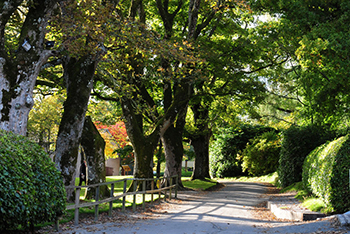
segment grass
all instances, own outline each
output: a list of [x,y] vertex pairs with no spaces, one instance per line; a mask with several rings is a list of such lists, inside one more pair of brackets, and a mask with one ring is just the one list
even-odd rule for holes
[[270,173],[270,174],[258,177],[245,176],[229,178],[223,178],[226,180],[238,181],[243,182],[263,182],[270,183],[276,186],[276,182],[278,178],[277,172],[273,172],[275,173]]
[[295,198],[302,202],[302,206],[303,206],[309,209],[309,210],[323,213],[327,214],[331,212],[330,208],[326,207],[324,202],[319,198],[314,195],[309,193],[308,191],[304,189],[302,182],[297,182],[281,190],[281,193],[288,192],[296,192]]
[[216,185],[217,183],[217,181],[212,179],[206,178],[206,180],[205,181],[196,179],[196,180],[191,181],[187,176],[187,178],[183,178],[182,182],[185,188],[186,187],[195,190],[207,190],[212,187]]

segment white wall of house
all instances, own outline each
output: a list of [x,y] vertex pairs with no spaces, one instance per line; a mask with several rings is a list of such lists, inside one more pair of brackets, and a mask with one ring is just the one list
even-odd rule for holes
[[112,167],[113,169],[113,176],[115,176],[119,175],[120,163],[120,158],[111,158],[107,159],[105,164],[107,168],[108,167]]

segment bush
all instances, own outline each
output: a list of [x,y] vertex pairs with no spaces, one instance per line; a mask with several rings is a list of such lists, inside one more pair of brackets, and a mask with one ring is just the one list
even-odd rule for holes
[[278,167],[279,156],[280,150],[280,139],[278,135],[275,131],[271,131],[262,134],[254,138],[251,142],[245,149],[242,155],[243,161],[242,165],[243,171],[247,171],[250,175],[257,176],[265,175],[276,171]]
[[237,176],[243,174],[242,171],[241,163],[236,159],[236,154],[227,152],[227,144],[226,139],[224,135],[219,135],[214,143],[210,149],[210,172],[211,176],[215,178],[219,178]]
[[330,132],[325,131],[323,128],[312,125],[308,125],[310,126],[298,127],[293,126],[283,132],[283,136],[280,154],[278,173],[280,181],[281,187],[286,187],[296,182],[300,182],[302,179],[302,169],[304,161],[307,155],[318,146],[335,137],[335,134]]
[[0,154],[1,158],[0,163],[0,230],[6,230],[23,228],[24,229],[33,228],[34,224],[37,224],[48,221],[52,221],[62,214],[65,209],[65,189],[61,177],[54,164],[42,148],[24,137],[0,130]]
[[210,172],[211,176],[216,177],[232,177],[246,175],[248,174],[242,170],[242,159],[237,155],[241,154],[247,145],[248,141],[265,132],[273,130],[273,128],[266,127],[258,125],[242,125],[236,128],[223,128],[219,130],[221,133],[214,136],[215,140],[210,149]]
[[350,208],[349,174],[350,156],[350,142],[349,135],[338,138],[331,142],[323,144],[310,153],[305,160],[303,167],[302,182],[303,180],[304,187],[323,200],[326,205],[331,211],[340,212],[347,212]]

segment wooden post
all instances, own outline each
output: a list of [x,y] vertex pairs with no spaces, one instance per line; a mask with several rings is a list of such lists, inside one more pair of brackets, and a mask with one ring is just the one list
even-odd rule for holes
[[[109,204],[109,216],[112,216],[113,205],[113,201],[110,201]],[[115,184],[113,182],[111,185],[110,197],[114,197],[114,188]]]
[[[99,212],[98,205],[99,207],[98,203],[96,206],[95,204],[95,221],[99,220],[98,219]],[[99,194],[100,186],[99,186],[96,188],[95,201],[99,201]]]
[[175,199],[177,199],[178,185],[178,175],[176,175],[176,180],[175,193]]
[[125,196],[127,185],[127,181],[128,180],[124,179],[123,192],[124,196],[123,197],[122,212],[125,212],[125,208],[126,198],[126,194]]
[[143,190],[142,199],[143,199],[142,204],[143,209],[145,209],[145,201],[146,203],[145,199],[146,193],[145,195],[146,187],[146,180],[143,180],[142,189]]
[[170,178],[170,183],[169,196],[169,200],[171,200],[172,196],[172,189],[173,181],[173,177]]
[[[79,187],[76,188],[75,201],[75,205],[78,206],[79,204],[80,196],[80,192],[81,188]],[[74,220],[74,224],[77,225],[78,225],[79,221],[79,208],[75,208]]]
[[[164,190],[164,201],[166,201],[167,191],[167,189]],[[167,179],[165,179],[165,189],[167,187]]]
[[154,185],[154,179],[152,179],[151,186],[151,191],[152,189],[151,196],[151,205],[153,205],[154,193],[153,195]]
[[[136,194],[134,194],[133,197],[133,210],[135,213],[136,209]],[[135,193],[137,189],[137,180],[132,181],[134,182],[134,187],[133,185],[134,191]]]
[[[161,192],[159,189],[159,192],[158,197],[159,195],[158,200],[160,204],[161,201]],[[161,184],[160,178],[157,179],[157,184],[158,184],[160,185],[158,186],[160,190]],[[160,183],[158,183],[158,182],[159,182]]]

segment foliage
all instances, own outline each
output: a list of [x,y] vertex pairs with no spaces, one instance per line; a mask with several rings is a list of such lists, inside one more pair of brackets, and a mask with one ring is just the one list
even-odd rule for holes
[[335,133],[330,132],[325,130],[321,127],[314,125],[309,125],[301,127],[293,126],[285,130],[282,134],[283,135],[280,155],[279,162],[278,173],[280,181],[282,187],[286,187],[294,183],[302,180],[302,167],[305,159],[308,154],[314,149],[318,146],[327,141],[335,137]]
[[35,142],[44,148],[47,153],[52,152],[55,147],[55,143],[57,136],[60,119],[62,114],[63,104],[64,99],[63,95],[56,94],[51,96],[46,97],[39,95],[35,95],[35,103],[29,115],[28,123],[27,128],[27,135],[29,139]]
[[183,160],[191,160],[195,159],[195,152],[193,146],[191,145],[184,144],[184,156]]
[[117,149],[113,152],[116,153],[118,153],[118,155],[121,159],[121,165],[128,165],[133,163],[134,161],[133,147],[131,145],[127,145],[122,148]]
[[[88,116],[89,114],[92,118],[94,123],[99,123],[105,125],[113,125],[118,122],[121,121],[121,117],[122,115],[121,110],[120,103],[113,100],[107,101],[103,100],[99,100],[93,97],[91,97],[89,103],[87,113]],[[94,87],[94,92],[99,92],[100,96],[103,91],[107,92],[110,92],[110,90],[100,84],[99,85],[95,84]],[[99,83],[101,82],[96,82]]]
[[12,133],[0,130],[0,156],[1,154],[0,166],[0,230],[23,228],[27,228],[32,225],[48,221],[53,221],[65,211],[65,191],[61,177],[54,164],[49,157],[41,147],[24,137],[15,135]]
[[126,131],[124,122],[120,121],[118,122],[117,122],[113,125],[105,125],[99,122],[96,122],[95,124],[97,128],[106,142],[105,153],[106,158],[113,158],[115,153],[117,149],[122,149],[130,144],[127,133]]
[[278,134],[274,131],[270,131],[262,134],[258,136],[251,140],[249,144],[244,150],[241,156],[243,160],[242,167],[243,171],[247,171],[250,175],[257,176],[265,175],[272,172],[276,171],[278,167],[279,156],[280,150],[280,138]]
[[322,199],[326,205],[331,208],[334,212],[345,212],[349,210],[350,206],[349,176],[349,172],[350,158],[349,154],[350,150],[350,142],[349,135],[346,135],[335,140],[321,145],[310,153],[305,160],[303,167],[303,176],[302,180],[305,188],[306,188],[314,194]]
[[347,59],[349,52],[349,45],[350,40],[349,33],[348,21],[350,14],[350,4],[348,1],[336,0],[332,1],[276,0],[268,1],[264,0],[254,1],[258,8],[275,16],[277,24],[276,30],[279,40],[280,47],[283,52],[290,57],[290,63],[285,68],[290,72],[278,73],[273,73],[272,79],[281,83],[294,83],[288,93],[280,95],[280,97],[296,100],[301,106],[289,110],[297,111],[300,115],[308,124],[315,123],[319,125],[330,126],[333,128],[339,128],[339,126],[346,126],[349,120],[349,112],[343,110],[349,108],[349,94],[350,86],[346,79],[349,75],[349,59]]
[[246,147],[250,140],[262,133],[273,130],[272,128],[262,126],[258,125],[255,126],[251,125],[242,125],[236,128],[231,127],[227,128],[222,128],[218,131],[222,133],[215,134],[214,138],[215,138],[214,142],[210,150],[210,172],[213,177],[231,177],[248,174],[243,172],[242,167],[242,160],[240,155]]

